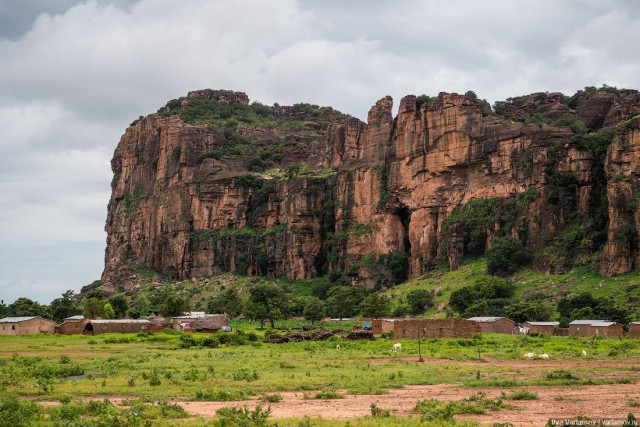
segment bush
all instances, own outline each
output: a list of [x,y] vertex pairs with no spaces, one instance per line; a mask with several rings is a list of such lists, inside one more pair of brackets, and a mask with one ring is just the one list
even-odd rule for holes
[[504,393],[501,394],[501,398],[507,400],[539,400],[539,397],[537,393],[526,390],[519,390],[508,394]]
[[8,427],[25,426],[30,425],[41,418],[41,408],[34,402],[27,401],[25,402],[20,400],[15,396],[11,396],[0,400],[0,427]]
[[245,406],[241,409],[237,408],[222,408],[216,411],[216,417],[213,422],[213,426],[220,427],[240,426],[245,427],[268,427],[267,419],[271,413],[271,409],[269,407],[266,411],[262,411],[262,408],[259,404],[253,411],[249,410],[247,406]]
[[265,395],[262,399],[262,401],[272,403],[276,403],[282,401],[283,398],[282,395],[278,394],[273,394],[269,395]]
[[487,272],[492,275],[505,276],[513,274],[519,267],[527,264],[530,258],[530,253],[523,245],[519,239],[512,237],[496,238],[493,246],[487,250]]

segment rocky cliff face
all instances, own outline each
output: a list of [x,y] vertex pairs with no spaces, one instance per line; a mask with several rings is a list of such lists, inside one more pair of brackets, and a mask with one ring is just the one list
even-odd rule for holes
[[594,263],[605,274],[619,274],[639,267],[638,228],[640,213],[636,198],[640,168],[640,118],[633,118],[640,110],[640,95],[636,90],[580,92],[570,98],[557,93],[533,95],[511,99],[501,104],[497,115],[474,97],[442,93],[436,98],[407,96],[400,101],[397,117],[392,114],[393,100],[387,96],[372,106],[366,123],[328,108],[302,104],[286,107],[251,104],[245,93],[207,90],[192,92],[131,125],[122,137],[112,160],[113,178],[106,229],[108,236],[103,282],[115,281],[123,265],[133,261],[177,278],[203,277],[226,271],[301,279],[340,269],[355,283],[384,286],[421,274],[441,261],[457,269],[464,256],[482,254],[496,237],[517,236],[534,254],[534,266],[545,271],[560,271],[576,264]]

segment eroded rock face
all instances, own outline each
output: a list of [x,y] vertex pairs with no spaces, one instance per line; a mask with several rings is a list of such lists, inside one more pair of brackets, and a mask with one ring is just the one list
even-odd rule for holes
[[[371,108],[366,124],[331,109],[301,104],[290,107],[250,105],[246,93],[204,90],[170,102],[158,112],[135,122],[123,135],[111,161],[114,176],[106,228],[108,235],[103,282],[117,281],[119,268],[126,263],[143,264],[178,279],[206,276],[226,271],[299,279],[314,277],[335,268],[347,272],[351,281],[368,286],[387,284],[380,268],[394,263],[380,254],[400,254],[410,278],[421,274],[443,259],[456,269],[465,255],[489,248],[495,238],[507,235],[518,237],[534,254],[534,265],[547,272],[561,271],[574,263],[584,263],[602,249],[600,268],[604,274],[619,274],[638,267],[637,233],[639,217],[635,194],[640,155],[639,118],[617,125],[639,111],[640,97],[637,91],[577,93],[575,115],[565,96],[556,93],[515,98],[502,115],[487,115],[472,97],[444,93],[423,103],[411,95],[401,99],[397,118],[392,115],[393,99],[385,96]],[[615,136],[607,152],[586,136],[578,140],[568,122],[579,120],[593,131],[616,125]],[[592,241],[566,249],[566,232],[579,229],[576,218],[592,218],[594,210],[601,212],[602,234],[586,232],[599,227],[594,220],[581,232]],[[481,226],[461,214],[465,206],[480,206],[482,200],[489,201],[482,206],[487,216]]]

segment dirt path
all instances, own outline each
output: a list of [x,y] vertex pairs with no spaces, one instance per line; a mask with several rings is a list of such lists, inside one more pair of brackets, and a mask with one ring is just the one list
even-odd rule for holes
[[[636,409],[627,404],[628,399],[640,400],[640,386],[627,384],[577,387],[527,387],[527,390],[535,391],[541,398],[536,401],[508,401],[515,409],[497,411],[482,416],[468,416],[483,423],[509,422],[515,425],[545,425],[549,418],[571,418],[579,416],[587,416],[591,418],[624,418]],[[390,390],[388,395],[346,395],[344,399],[328,400],[305,399],[303,392],[281,392],[283,400],[277,403],[262,403],[263,407],[270,406],[272,410],[271,416],[275,418],[300,417],[304,416],[343,419],[347,419],[366,415],[370,415],[370,405],[374,403],[381,408],[391,410],[392,414],[403,416],[416,415],[413,411],[417,401],[425,399],[436,399],[444,401],[458,400],[469,397],[472,393],[483,392],[490,398],[498,397],[504,389],[489,388],[473,389],[440,385],[431,386],[408,386],[403,389]],[[257,398],[249,401],[235,402],[178,402],[189,413],[197,416],[212,417],[217,409],[224,407],[240,407],[247,405],[250,409],[261,403]]]

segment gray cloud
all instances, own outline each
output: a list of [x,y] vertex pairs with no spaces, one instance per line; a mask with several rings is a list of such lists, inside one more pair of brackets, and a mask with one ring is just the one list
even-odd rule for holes
[[[154,111],[167,101],[199,88],[222,88],[246,91],[251,98],[267,104],[305,102],[328,105],[363,119],[377,99],[390,94],[398,101],[403,95],[472,90],[491,101],[543,90],[571,93],[585,86],[605,83],[622,87],[640,87],[640,62],[632,43],[640,38],[640,6],[635,2],[586,0],[570,2],[546,0],[534,2],[452,0],[448,2],[409,0],[401,4],[384,1],[348,2],[333,0],[192,0],[184,3],[172,0],[30,1],[0,1],[0,109],[0,253],[10,254],[11,264],[0,264],[0,299],[20,295],[49,299],[70,288],[76,289],[99,276],[103,258],[105,221],[111,175],[109,161],[120,136],[131,120]],[[33,282],[31,289],[14,285]]]

